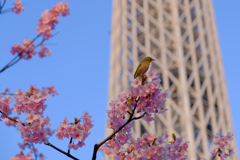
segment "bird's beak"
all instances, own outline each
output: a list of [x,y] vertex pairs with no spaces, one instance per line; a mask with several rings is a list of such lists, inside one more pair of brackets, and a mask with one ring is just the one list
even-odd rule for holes
[[152,61],[155,61],[155,59],[152,59]]

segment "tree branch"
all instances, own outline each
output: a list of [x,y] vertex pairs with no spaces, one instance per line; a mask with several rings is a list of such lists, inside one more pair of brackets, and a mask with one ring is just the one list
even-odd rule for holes
[[38,156],[35,151],[35,148],[33,143],[31,143],[32,148],[35,156],[35,160],[37,160],[37,156]]
[[141,118],[145,116],[144,115],[147,113],[145,112],[144,114],[138,117],[133,118],[133,120],[136,120]]
[[218,153],[222,153],[220,149],[218,149],[215,155],[212,159],[213,160],[216,158],[217,158]]
[[4,10],[0,10],[0,15],[3,14],[8,13],[6,12],[10,12],[16,7],[11,7],[13,8],[9,8]]
[[17,122],[15,123],[19,122],[15,119],[8,116],[0,110],[0,113],[5,117],[11,120],[12,121]]
[[[71,136],[69,144],[73,143],[72,142],[72,138]],[[70,149],[68,149],[68,154],[70,154]]]
[[[49,146],[64,154],[69,157],[75,160],[79,160],[79,159],[71,155],[69,151],[69,153],[67,153],[60,149],[50,143],[44,143],[44,144]],[[17,123],[18,121],[15,119],[8,116],[0,110],[0,113],[7,118]],[[22,123],[23,126],[26,126],[26,124]]]
[[[117,133],[123,129],[127,124],[136,119],[139,119],[139,117],[135,118],[133,118],[133,116],[137,106],[137,102],[138,102],[140,98],[139,97],[137,101],[136,99],[136,103],[132,112],[132,114],[128,113],[130,114],[130,116],[127,122],[125,123],[118,129],[110,135],[104,140],[100,143],[99,144],[95,144],[94,146],[93,157],[92,155],[92,160],[96,160],[96,157],[98,149],[105,143],[109,140],[113,138],[116,134]],[[143,114],[142,117],[144,116]],[[141,116],[140,117],[141,119]]]
[[70,154],[69,154],[58,148],[50,143],[44,143],[44,144],[49,146],[64,154],[69,157],[75,160],[79,160],[79,159],[75,157]]
[[1,13],[2,9],[4,6],[6,2],[6,0],[4,0],[2,7],[0,3],[0,15]]
[[[26,45],[26,49],[22,51],[9,62],[1,71],[0,69],[0,73],[4,72],[3,71],[17,63],[20,59],[23,59],[19,56],[22,54],[23,54],[28,47],[33,44],[34,41],[42,35],[38,34],[31,42],[27,47]],[[15,61],[15,60],[17,57],[18,59]],[[35,46],[34,50],[36,48]]]
[[[18,61],[22,59],[23,58],[19,56],[24,53],[27,48],[31,45],[32,45],[32,44],[35,40],[41,36],[39,33],[31,42],[26,48],[26,49],[21,52],[12,59],[4,68],[0,70],[0,73],[3,72],[3,71],[17,63]],[[35,49],[42,44],[44,43],[42,42],[44,42],[48,39],[42,39],[42,41],[33,48]],[[53,37],[58,34],[60,33],[58,32],[57,32],[50,37]],[[18,58],[17,60],[15,59]]]

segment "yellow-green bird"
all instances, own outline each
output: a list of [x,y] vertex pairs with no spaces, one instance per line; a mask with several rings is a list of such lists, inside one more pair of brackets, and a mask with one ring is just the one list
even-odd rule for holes
[[134,79],[135,79],[140,76],[145,74],[146,73],[148,69],[150,64],[154,59],[151,58],[151,57],[147,57],[143,59],[138,66],[136,70],[134,75]]

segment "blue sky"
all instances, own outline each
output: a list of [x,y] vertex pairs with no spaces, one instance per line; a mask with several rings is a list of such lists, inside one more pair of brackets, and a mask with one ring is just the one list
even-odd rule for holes
[[[60,96],[51,97],[46,101],[47,107],[44,115],[49,116],[52,128],[56,129],[60,122],[66,117],[71,121],[75,117],[80,117],[83,111],[87,110],[93,117],[94,123],[91,135],[86,139],[86,146],[76,151],[71,151],[72,154],[82,160],[91,159],[94,144],[100,139],[104,137],[106,117],[106,111],[108,92],[109,62],[110,50],[111,10],[112,11],[111,0],[97,1],[98,0],[76,1],[69,1],[70,15],[60,19],[58,24],[54,32],[59,31],[59,34],[53,38],[47,43],[52,52],[51,56],[42,59],[36,56],[29,60],[22,60],[14,66],[0,74],[0,92],[2,92],[8,87],[13,91],[17,89],[28,90],[29,85],[35,85],[40,88],[54,85]],[[230,101],[234,125],[239,147],[240,141],[240,129],[237,124],[240,120],[238,114],[239,110],[238,95],[240,90],[238,69],[240,68],[239,60],[240,56],[238,49],[240,33],[239,28],[240,23],[238,20],[240,13],[239,8],[240,4],[240,0],[231,0],[231,4],[223,0],[214,0],[214,7],[221,47],[222,54]],[[37,35],[36,30],[36,26],[41,13],[47,8],[51,9],[59,0],[45,0],[23,1],[25,11],[18,15],[11,13],[0,15],[0,46],[1,50],[0,69],[14,57],[9,52],[11,47],[16,43],[22,44],[24,38],[32,39]],[[1,158],[6,160],[20,152],[17,142],[22,142],[20,135],[15,128],[10,128],[0,124],[0,130],[1,144],[0,148],[1,152]],[[52,148],[43,145],[36,145],[40,152],[44,153],[49,160],[58,159],[69,159]],[[62,149],[67,151],[68,140],[59,141],[55,136],[50,138],[50,142]],[[12,1],[7,1],[5,8],[11,7]],[[102,159],[102,154],[98,153],[98,159]]]

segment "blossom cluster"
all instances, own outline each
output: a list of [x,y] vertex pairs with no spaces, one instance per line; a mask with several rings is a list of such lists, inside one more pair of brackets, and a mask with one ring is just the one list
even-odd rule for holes
[[228,132],[226,136],[222,136],[219,134],[214,135],[213,142],[213,144],[217,146],[217,149],[214,150],[210,153],[214,155],[216,154],[216,150],[221,150],[221,153],[217,155],[220,157],[225,158],[230,157],[233,153],[234,155],[234,153],[233,149],[229,149],[229,142],[233,140],[233,134],[229,132]]
[[[54,86],[50,86],[52,87],[47,87],[44,89],[48,89],[48,93],[53,96],[56,95],[60,94],[56,91]],[[30,86],[30,90],[33,94],[34,92],[37,93],[41,93],[43,92],[31,85]]]
[[34,41],[30,41],[30,40],[26,38],[25,40],[24,38],[24,42],[22,46],[18,44],[14,44],[14,46],[12,47],[10,52],[14,55],[14,54],[18,54],[21,58],[28,60],[32,58],[32,56],[38,54],[40,58],[46,57],[46,56],[51,54],[51,51],[42,44],[41,45],[40,44],[41,48],[39,51],[35,52],[34,50],[36,46],[34,45]]
[[[6,116],[7,114],[7,116],[12,114],[12,109],[13,111],[12,107],[11,109],[9,104],[13,102],[13,100],[10,95],[3,96],[5,95],[0,94],[0,111],[4,113]],[[7,118],[2,114],[1,113],[0,120],[1,121],[2,121],[1,119]]]
[[20,0],[16,0],[16,3],[13,3],[14,9],[13,7],[13,11],[15,14],[19,14],[24,8],[22,5]]
[[48,117],[44,118],[41,115],[37,114],[35,114],[32,110],[31,113],[26,113],[24,114],[28,117],[26,120],[27,123],[25,124],[20,121],[17,124],[19,134],[20,132],[21,134],[21,138],[24,139],[24,143],[40,143],[41,145],[42,141],[44,143],[48,143],[48,136],[50,136],[55,132],[50,130],[50,126],[49,122],[50,120]]
[[[87,113],[89,112],[85,111],[84,110],[83,115],[80,119],[75,118],[75,123],[70,123],[70,126],[68,120],[65,116],[63,123],[62,121],[60,124],[60,128],[58,128],[56,135],[56,136],[59,140],[63,140],[63,137],[69,138],[69,137],[73,139],[74,141],[75,139],[78,141],[77,144],[72,143],[68,145],[69,149],[73,149],[72,148],[76,150],[84,145],[85,145],[84,141],[90,134],[91,128],[93,127],[91,118],[92,116]],[[82,122],[83,124],[79,123]]]
[[52,9],[53,10],[47,10],[43,13],[42,14],[40,19],[39,20],[39,24],[37,26],[37,31],[39,34],[44,36],[44,39],[49,39],[51,36],[51,31],[55,28],[55,24],[59,23],[58,22],[58,18],[61,12],[62,16],[65,16],[69,14],[69,9],[68,5],[66,1],[62,2],[58,2]]
[[31,158],[31,154],[29,153],[26,155],[25,156],[23,152],[21,152],[15,156],[10,158],[10,160],[33,160],[35,159]]
[[[18,154],[17,155],[12,157],[10,160],[34,160],[31,158],[33,153],[35,156],[35,158],[39,158],[39,160],[44,160],[46,158],[42,153],[38,153],[38,150],[35,148],[33,144],[27,143],[22,143],[24,144],[18,143],[18,145],[22,151]],[[25,156],[23,152],[23,150],[27,149],[26,148],[30,149],[30,152]]]
[[[59,2],[50,10],[47,9],[44,13],[42,13],[40,20],[39,18],[39,23],[37,26],[37,32],[39,35],[32,41],[26,38],[24,41],[23,45],[18,44],[14,44],[10,51],[13,55],[16,54],[20,56],[22,58],[28,60],[32,58],[32,56],[38,54],[40,58],[46,57],[46,56],[51,54],[50,50],[44,46],[43,42],[44,40],[48,40],[52,36],[51,32],[55,27],[55,26],[58,22],[58,18],[60,14],[63,16],[65,16],[69,14],[69,8],[67,2],[63,1],[65,2]],[[14,3],[15,8],[12,10],[16,13],[19,13],[23,8],[23,6],[21,6],[20,0],[16,0],[16,3]],[[34,44],[34,40],[42,35],[42,41],[40,44],[36,45]],[[33,50],[40,45],[40,50],[36,52]]]
[[140,160],[145,160],[149,159],[154,160],[163,160],[167,159],[174,160],[185,160],[187,159],[187,155],[186,155],[189,141],[183,143],[182,137],[176,138],[175,134],[172,134],[172,141],[168,142],[168,136],[165,131],[163,137],[161,137],[155,138],[155,135],[151,136],[147,133],[143,134],[142,137],[135,140],[132,137],[129,147],[128,147],[124,150],[118,153],[115,153],[110,150],[106,147],[102,147],[101,149],[114,160],[133,160],[131,159]]
[[30,87],[30,91],[28,92],[21,91],[20,89],[16,90],[15,93],[16,95],[14,96],[15,102],[14,107],[14,111],[18,113],[19,115],[22,111],[22,113],[26,113],[33,112],[34,114],[38,114],[42,115],[47,106],[45,103],[46,100],[49,96],[49,90],[46,88],[42,88],[41,92],[37,89],[31,86]]
[[[46,99],[48,98],[50,94],[54,94],[52,95],[59,94],[54,90],[54,86],[46,88],[43,88],[40,90],[32,86],[30,86],[29,92],[24,92],[19,89],[15,91],[15,94],[8,94],[9,90],[9,89],[5,90],[4,94],[0,94],[0,110],[2,113],[0,118],[4,118],[6,126],[15,126],[18,128],[18,132],[21,133],[21,137],[24,139],[24,143],[43,143],[41,142],[47,143],[49,138],[53,133],[54,132],[49,129],[50,124],[49,123],[50,119],[48,117],[44,118],[43,117],[43,112],[46,108],[47,106],[45,103]],[[21,122],[17,117],[12,118],[6,117],[12,114],[12,110],[14,110],[19,115],[24,112],[26,116],[27,116],[26,123]],[[15,105],[14,103],[14,108],[10,108],[10,103],[12,103],[13,102],[12,95],[14,95]]]
[[24,42],[22,46],[18,44],[14,44],[14,46],[12,47],[10,52],[14,55],[14,54],[18,54],[21,58],[28,60],[28,59],[33,58],[31,57],[37,53],[33,50],[35,49],[34,41],[30,41],[30,40],[26,38],[25,40],[24,38]]
[[[18,143],[19,148],[22,150],[20,153],[15,156],[14,156],[9,160],[34,160],[30,157],[32,157],[32,154],[34,154],[35,158],[39,158],[39,160],[43,160],[47,157],[45,156],[41,153],[38,153],[38,151],[34,146],[33,144],[27,143]],[[23,150],[25,150],[26,149],[30,149],[30,152],[25,156],[23,152]]]
[[[148,122],[154,120],[151,113],[162,113],[166,111],[163,107],[163,105],[167,97],[169,97],[168,90],[164,92],[160,89],[160,80],[158,75],[154,68],[150,68],[150,70],[147,74],[145,79],[141,80],[142,79],[134,79],[131,84],[133,88],[127,90],[120,93],[117,100],[111,101],[110,106],[110,110],[107,110],[108,118],[107,123],[107,127],[115,131],[128,121],[128,114],[132,115],[136,111],[136,115],[141,116]],[[123,145],[126,144],[131,137],[130,133],[132,124],[130,122],[110,140],[106,144],[107,147],[114,149],[117,154]]]
[[41,50],[39,51],[38,52],[39,57],[42,58],[48,56],[46,55],[51,55],[51,51],[47,48],[44,46],[44,44],[39,45],[41,46]]
[[[4,118],[4,124],[7,126],[16,126],[16,122],[11,120],[7,118]],[[17,119],[17,117],[13,118],[16,119]]]
[[[211,153],[213,157],[214,155],[213,160],[217,160],[217,158],[218,156],[220,160],[225,160],[223,159],[229,157],[234,153],[233,149],[229,149],[229,142],[233,140],[233,134],[230,132],[228,132],[226,136],[221,136],[220,132],[215,135],[213,135],[213,144],[217,146],[217,148],[212,151],[211,152]],[[206,158],[202,158],[201,160],[207,160]]]

